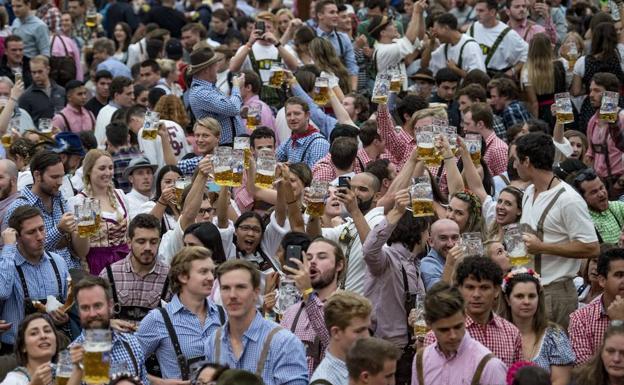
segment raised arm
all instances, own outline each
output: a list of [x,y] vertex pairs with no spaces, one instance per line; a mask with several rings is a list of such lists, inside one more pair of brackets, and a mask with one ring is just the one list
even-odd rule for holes
[[20,109],[17,102],[23,93],[24,89],[24,84],[22,80],[18,80],[15,84],[11,90],[9,98],[4,108],[0,114],[0,134],[4,134],[10,131],[8,126],[11,119],[15,110],[16,109]]
[[406,30],[405,35],[410,41],[413,45],[416,41],[417,38],[422,40],[425,34],[425,30],[424,11],[428,8],[426,0],[420,0],[413,4],[413,9],[410,22],[409,23]]
[[229,70],[234,73],[239,72],[241,69],[245,60],[248,56],[250,52],[255,41],[261,37],[261,30],[254,30],[251,34],[246,44],[240,47],[236,54],[230,59]]
[[229,195],[229,191],[227,187],[221,185],[221,189],[218,196],[216,203],[216,210],[218,227],[224,229],[228,227],[228,217]]
[[199,162],[198,168],[198,172],[193,180],[191,188],[186,197],[179,221],[182,231],[185,231],[187,227],[194,223],[196,216],[200,209],[204,195],[205,187],[208,177],[213,169],[211,160],[210,160],[205,157]]

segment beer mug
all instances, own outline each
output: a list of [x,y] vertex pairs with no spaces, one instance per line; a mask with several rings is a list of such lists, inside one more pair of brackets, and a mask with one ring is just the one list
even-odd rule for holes
[[578,48],[575,42],[571,41],[567,43],[568,49],[567,57],[568,63],[568,72],[572,72],[576,63],[577,60],[580,55],[579,54]]
[[258,157],[256,161],[256,173],[254,183],[256,187],[261,188],[267,189],[271,189],[273,185],[275,176],[276,161],[274,157],[262,152]]
[[432,159],[428,162],[426,162],[428,166],[436,167],[441,165],[444,159],[443,153],[444,145],[444,139],[448,140],[446,129],[446,124],[439,124],[439,121],[438,124],[434,123],[431,127],[433,133],[434,149],[434,155]]
[[232,151],[231,163],[232,177],[232,187],[241,187],[242,183],[244,168],[244,164],[245,154],[244,150],[239,150],[237,149]]
[[103,329],[85,329],[84,332],[85,337],[83,363],[84,368],[83,375],[83,382],[90,385],[109,384],[110,360],[110,353],[112,346],[111,331]]
[[73,365],[70,352],[67,350],[61,350],[58,354],[57,362],[55,372],[55,385],[67,385],[68,381],[72,374],[73,370]]
[[96,230],[95,219],[90,203],[86,200],[83,204],[75,205],[75,219],[77,224],[78,234],[80,238],[87,238],[93,235]]
[[279,314],[283,314],[288,308],[300,301],[301,295],[299,291],[296,286],[294,281],[289,279],[280,279],[275,308],[274,306],[274,311]]
[[599,113],[599,119],[611,123],[615,123],[617,119],[618,110],[619,94],[616,92],[608,91],[603,92],[600,110]]
[[109,371],[109,378],[114,379],[120,376],[125,376],[132,375],[128,367],[128,364],[124,361],[117,361],[119,362],[115,362],[111,363]]
[[88,199],[88,203],[86,199],[84,204],[88,204],[91,211],[94,219],[94,225],[92,229],[92,233],[89,235],[96,235],[100,228],[102,220],[101,217],[101,208],[100,201],[97,199]]
[[329,187],[329,183],[327,181],[313,180],[308,190],[309,194],[307,203],[306,212],[309,216],[314,217],[320,217],[324,214],[325,206],[325,199],[328,192]]
[[433,199],[433,195],[431,183],[427,177],[420,177],[418,178],[414,178],[414,183],[410,188],[410,194],[411,206],[413,217],[423,217],[434,216]]
[[251,160],[250,137],[235,137],[233,146],[234,150],[243,150],[244,154],[244,168],[249,170]]
[[526,246],[522,237],[523,233],[520,223],[513,223],[508,225],[504,226],[504,242],[509,258],[512,269],[527,265],[531,262],[531,258],[528,254]]
[[386,74],[378,74],[375,81],[371,100],[373,103],[380,104],[387,104],[388,99],[390,90],[390,76]]
[[181,177],[176,180],[174,185],[175,191],[176,200],[176,204],[181,210],[182,200],[182,196],[185,189],[191,182],[190,179],[189,179],[185,177]]
[[13,139],[13,135],[20,132],[20,125],[21,121],[20,116],[16,116],[11,119],[8,126],[5,134],[3,134],[1,140],[2,144],[5,148],[9,148],[11,146]]
[[462,249],[464,256],[483,256],[484,252],[483,245],[481,237],[481,233],[475,232],[469,233],[462,233]]
[[146,140],[156,140],[158,133],[158,127],[157,123],[159,122],[160,118],[159,113],[152,111],[146,111],[144,119],[143,129],[141,137]]
[[387,71],[390,77],[390,92],[396,93],[400,93],[402,89],[403,83],[403,79],[399,70],[394,69],[394,70]]
[[453,126],[447,126],[446,129],[446,133],[448,140],[450,149],[455,157],[458,153],[457,138],[457,127]]
[[222,146],[216,148],[213,162],[214,166],[215,177],[215,181],[218,185],[223,186],[232,186],[233,180],[231,165],[232,149],[233,148]]
[[52,139],[52,134],[53,130],[52,125],[52,120],[47,118],[40,118],[39,121],[38,127],[39,133],[45,136],[50,139]]
[[431,163],[434,158],[434,136],[433,132],[428,129],[426,130],[421,130],[416,133],[417,149],[418,158],[426,163]]
[[285,72],[283,66],[279,63],[274,62],[271,66],[270,73],[269,83],[268,85],[273,88],[280,88],[281,90],[283,84],[285,80]]
[[12,71],[14,71],[14,78],[16,83],[19,81],[23,81],[23,73],[21,68],[16,68]]
[[247,108],[246,127],[252,132],[257,126],[261,125],[261,114],[262,108],[261,104],[257,103],[251,103]]
[[313,95],[312,96],[314,101],[317,105],[322,107],[327,105],[330,101],[329,90],[329,82],[328,78],[322,77],[317,77],[315,82]]
[[414,294],[414,308],[416,315],[416,319],[413,326],[414,330],[414,337],[419,338],[424,338],[428,332],[428,328],[425,319],[425,310],[424,305],[425,295],[421,294]]
[[480,165],[481,155],[481,143],[482,145],[481,135],[477,134],[466,134],[464,141],[469,152],[474,165],[476,166]]
[[556,119],[558,123],[562,124],[566,124],[574,122],[573,109],[571,99],[569,92],[565,92],[556,94],[555,93],[556,115]]
[[89,28],[95,28],[97,24],[97,10],[92,7],[87,10],[86,15],[85,25]]

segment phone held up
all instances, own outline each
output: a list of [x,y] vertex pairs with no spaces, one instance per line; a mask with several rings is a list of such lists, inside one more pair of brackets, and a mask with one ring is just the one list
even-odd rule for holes
[[302,261],[302,247],[299,245],[290,245],[287,247],[286,254],[286,266],[290,267],[294,269],[299,269],[299,267],[295,262],[291,261],[291,259],[295,259],[301,261]]

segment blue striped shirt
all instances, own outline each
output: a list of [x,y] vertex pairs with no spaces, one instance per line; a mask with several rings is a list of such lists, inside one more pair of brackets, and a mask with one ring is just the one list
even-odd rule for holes
[[[221,324],[218,310],[216,305],[207,300],[208,314],[203,325],[197,316],[181,304],[177,293],[165,307],[170,317],[181,347],[182,352],[187,359],[206,356],[206,342]],[[139,329],[135,335],[141,344],[146,355],[156,352],[163,379],[181,379],[181,371],[177,361],[175,351],[159,309],[154,309],[141,321]]]
[[285,162],[296,163],[301,162],[305,163],[311,168],[322,158],[328,154],[330,146],[329,143],[321,133],[315,133],[305,137],[297,139],[295,142],[295,147],[292,146],[292,138],[290,138],[280,145],[276,153],[276,159],[280,162]]
[[231,96],[224,95],[213,83],[200,79],[194,78],[189,91],[189,102],[193,113],[197,120],[207,117],[215,118],[219,123],[221,127],[221,131],[220,144],[226,144],[233,143],[233,137],[247,133],[240,119],[240,113],[243,102],[239,87],[232,87]]
[[76,259],[72,258],[68,247],[60,248],[57,247],[58,243],[64,236],[57,227],[64,212],[73,212],[73,206],[70,210],[64,197],[60,192],[56,196],[52,197],[52,212],[48,211],[40,197],[33,193],[29,185],[20,191],[20,196],[6,209],[2,224],[2,231],[8,227],[8,221],[15,209],[20,206],[29,205],[39,209],[43,217],[46,235],[45,242],[45,249],[61,256],[66,262],[68,269],[75,268],[81,268],[80,262]]
[[[14,344],[19,324],[24,317],[24,293],[16,265],[22,268],[31,300],[47,299],[48,294],[65,300],[67,293],[67,278],[69,274],[67,266],[61,257],[53,253],[45,252],[38,264],[32,264],[23,257],[15,244],[4,245],[0,257],[0,300],[3,304],[0,318],[12,323],[11,329],[1,334],[1,343]],[[61,281],[62,293],[58,293],[58,283],[51,261],[52,257],[58,268]]]
[[[147,377],[147,372],[145,366],[145,356],[139,342],[135,336],[131,334],[118,332],[119,331],[112,330],[112,348],[110,354],[110,362],[111,366],[117,363],[125,363],[131,374],[139,378],[143,385],[151,385]],[[71,345],[78,344],[84,344],[84,330],[74,341]],[[132,353],[138,366],[138,373],[134,366],[134,361],[131,356]],[[130,353],[125,345],[122,341],[125,341],[129,346],[132,352]]]
[[[270,345],[269,353],[261,377],[266,385],[308,385],[308,370],[304,347],[301,341],[288,330],[284,329],[274,335]],[[208,361],[227,365],[231,368],[246,370],[255,373],[263,346],[267,336],[273,329],[279,325],[262,317],[259,312],[243,335],[242,342],[243,348],[240,357],[236,357],[233,351],[227,324],[222,330],[221,341],[221,352],[220,357],[215,357],[215,335],[211,336],[207,343]]]

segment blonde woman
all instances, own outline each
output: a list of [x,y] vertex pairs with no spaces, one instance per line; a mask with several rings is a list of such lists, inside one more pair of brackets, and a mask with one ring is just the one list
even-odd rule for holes
[[329,80],[329,85],[334,91],[339,100],[343,101],[345,93],[351,92],[351,87],[349,75],[345,66],[337,55],[333,46],[327,39],[316,37],[309,44],[309,48],[310,54],[315,64],[321,71],[321,77],[327,77]]
[[101,210],[100,214],[101,222],[94,235],[89,236],[89,251],[87,255],[87,261],[90,273],[97,276],[106,266],[123,258],[128,254],[129,250],[126,240],[126,233],[128,222],[128,207],[123,190],[115,189],[113,184],[114,168],[113,159],[108,152],[97,149],[92,149],[86,155],[83,161],[84,177],[83,175],[84,190],[69,200],[69,207],[84,204],[86,200],[91,199],[99,201]]
[[281,37],[287,30],[291,20],[295,18],[291,10],[285,8],[281,8],[276,14],[277,34]]
[[181,97],[183,93],[182,87],[177,83],[179,76],[179,71],[177,67],[176,62],[170,59],[156,59],[159,65],[161,70],[161,80],[157,87],[164,89],[168,95],[171,94],[176,96]]

